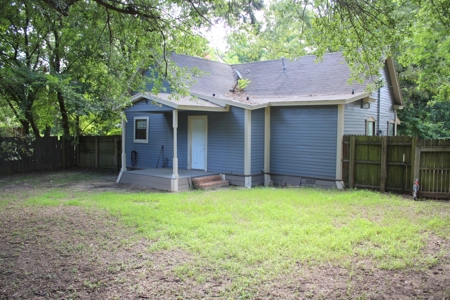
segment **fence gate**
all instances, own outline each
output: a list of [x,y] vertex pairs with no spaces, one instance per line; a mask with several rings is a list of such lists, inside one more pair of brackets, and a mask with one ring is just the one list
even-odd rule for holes
[[415,152],[414,173],[414,178],[419,178],[420,189],[419,192],[419,196],[426,197],[449,198],[450,192],[450,146],[436,146],[431,145],[427,146],[416,146]]
[[391,191],[404,193],[408,192],[412,193],[412,187],[415,179],[418,178],[420,186],[418,197],[445,198],[450,199],[450,139],[434,140],[420,140],[415,137],[389,136],[364,136],[344,135],[343,140],[342,178],[348,188],[356,187],[361,188],[378,189],[382,192]]

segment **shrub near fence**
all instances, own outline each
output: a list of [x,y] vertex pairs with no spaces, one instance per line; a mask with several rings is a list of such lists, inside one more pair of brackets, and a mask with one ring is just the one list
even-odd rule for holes
[[[75,157],[74,147],[71,141],[68,140],[58,139],[58,137],[43,137],[30,142],[22,138],[0,138],[0,143],[12,143],[17,149],[17,155],[11,155],[0,148],[0,174],[7,174],[45,170],[52,170],[74,166],[76,162]],[[28,149],[27,151],[23,151],[20,149]]]
[[424,197],[450,198],[450,140],[418,140],[417,138],[400,136],[389,137],[383,136],[350,136],[346,135],[343,139],[343,179],[347,187],[355,187],[377,189],[381,191],[411,192],[414,179],[419,177],[420,189],[419,196]]

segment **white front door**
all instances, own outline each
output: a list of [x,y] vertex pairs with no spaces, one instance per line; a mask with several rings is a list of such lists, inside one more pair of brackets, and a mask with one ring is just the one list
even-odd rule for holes
[[189,116],[189,130],[190,142],[189,149],[188,153],[190,154],[190,165],[191,169],[197,169],[206,171],[207,143],[207,116]]

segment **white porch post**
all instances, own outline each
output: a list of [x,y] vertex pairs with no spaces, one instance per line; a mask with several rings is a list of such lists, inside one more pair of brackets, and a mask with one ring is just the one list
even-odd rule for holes
[[339,104],[338,107],[337,126],[337,130],[336,161],[336,180],[342,181],[342,146],[344,131],[344,104]]
[[127,171],[126,164],[126,151],[125,147],[126,143],[126,122],[125,118],[122,117],[122,144],[121,163],[121,170],[117,179],[116,182],[119,183],[123,172]]
[[266,107],[265,108],[265,115],[264,136],[264,173],[265,171],[264,178],[264,185],[267,186],[271,186],[272,182],[270,174],[270,135],[271,137],[270,130],[270,106]]
[[252,187],[251,164],[251,110],[246,109],[244,113],[244,118],[245,122],[244,127],[244,169],[245,187],[250,188]]
[[177,138],[178,118],[178,110],[174,108],[173,113],[173,137],[174,139],[173,144],[174,148],[173,167],[173,172],[171,182],[171,191],[178,191],[178,180],[179,176],[178,172],[178,168],[177,147]]
[[[396,136],[397,136],[397,122],[398,124],[397,119],[397,109],[394,109],[394,130],[393,135]],[[389,132],[388,133],[389,135]]]

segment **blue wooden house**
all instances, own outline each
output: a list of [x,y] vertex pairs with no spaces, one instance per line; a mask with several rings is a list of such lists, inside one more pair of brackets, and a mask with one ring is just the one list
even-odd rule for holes
[[[316,62],[316,56],[305,56],[293,61],[281,60],[229,65],[189,56],[173,54],[171,59],[180,67],[197,68],[206,74],[198,77],[190,89],[191,96],[175,100],[171,99],[169,91],[155,95],[148,92],[136,93],[131,99],[132,105],[125,111],[127,119],[123,121],[123,140],[122,169],[117,181],[172,191],[181,191],[191,188],[192,178],[209,174],[218,174],[232,185],[251,187],[257,185],[308,185],[341,187],[342,140],[343,134],[395,135],[398,122],[396,111],[404,106],[392,58],[387,59],[384,68],[376,80],[383,79],[383,87],[368,93],[367,88],[373,81],[367,80],[362,84],[357,83],[349,84],[350,70],[341,53],[325,54],[322,62]],[[237,92],[235,88],[239,77],[250,80],[248,86]]]

